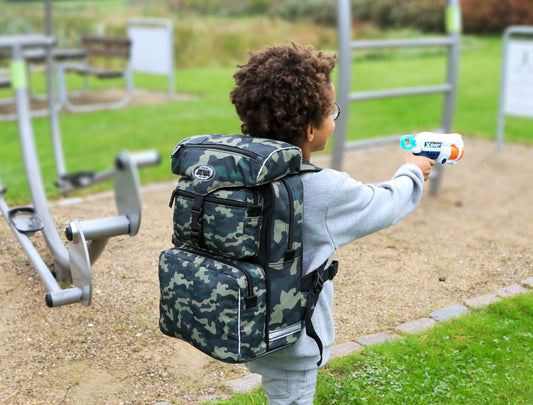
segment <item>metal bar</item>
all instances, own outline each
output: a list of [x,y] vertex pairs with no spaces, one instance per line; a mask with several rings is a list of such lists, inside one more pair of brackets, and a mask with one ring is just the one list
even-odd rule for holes
[[51,272],[35,248],[26,234],[19,232],[12,222],[9,218],[9,208],[5,202],[4,198],[0,194],[0,210],[6,221],[30,260],[46,287],[48,291],[59,291],[61,289]]
[[448,37],[443,37],[441,38],[428,38],[406,39],[371,40],[352,41],[349,47],[353,50],[374,49],[409,47],[420,47],[443,46],[453,46],[453,40]]
[[[446,24],[449,38],[452,44],[448,49],[447,68],[447,82],[450,87],[450,91],[446,93],[443,108],[441,123],[441,127],[444,133],[451,133],[455,108],[458,82],[458,70],[460,54],[461,23],[460,4],[459,0],[449,0],[446,12]],[[432,171],[430,189],[429,193],[434,196],[438,194],[444,173],[444,165],[436,165]]]
[[49,124],[56,166],[56,172],[59,178],[66,173],[66,168],[61,138],[61,135],[58,116],[58,109],[56,106],[56,101],[54,77],[54,59],[51,48],[49,47],[45,49],[46,61],[46,72],[47,92]]
[[445,84],[443,85],[414,87],[410,88],[404,88],[383,90],[364,92],[350,93],[350,101],[357,101],[396,97],[405,96],[420,95],[440,93],[447,93],[453,90],[451,84]]
[[66,289],[61,289],[54,276],[35,248],[27,235],[18,231],[13,222],[9,220],[9,209],[3,197],[4,188],[0,185],[0,200],[0,211],[6,220],[13,233],[30,260],[39,276],[43,282],[48,292],[45,296],[46,303],[49,307],[53,307],[63,305],[80,302],[84,294],[81,288],[74,287]]
[[504,32],[503,38],[502,49],[501,73],[500,84],[500,95],[498,109],[497,131],[496,136],[496,141],[497,149],[501,149],[503,146],[505,120],[504,107],[506,103],[505,84],[505,78],[507,74],[507,65],[506,61],[508,56],[508,44],[513,27],[508,27]]
[[45,34],[48,36],[52,36],[52,0],[45,0]]
[[[128,234],[130,229],[130,220],[125,216],[119,216],[83,221],[78,223],[80,229],[87,240],[106,238],[113,236]],[[67,239],[72,240],[72,235],[76,233],[76,230],[72,229],[74,223],[71,223],[67,229]]]
[[339,119],[336,122],[336,126],[331,164],[332,168],[338,170],[342,169],[344,150],[344,145],[346,140],[349,115],[349,108],[350,78],[351,74],[350,70],[351,60],[350,54],[351,22],[351,9],[349,0],[337,0],[338,40],[338,56],[339,54],[338,67],[337,101],[345,113],[340,115]]
[[82,288],[76,287],[72,287],[70,288],[51,292],[47,293],[45,297],[46,303],[48,307],[54,307],[66,305],[81,302],[87,294]]
[[[43,234],[46,242],[60,268],[59,270],[69,273],[69,262],[68,253],[58,234],[49,209],[45,193],[41,174],[39,168],[39,163],[30,116],[29,100],[26,82],[22,82],[17,78],[14,82],[14,86],[19,134],[26,175],[34,207],[37,214],[44,225]],[[25,71],[25,65],[21,43],[27,42],[15,40],[12,44],[12,61],[14,68],[18,70],[13,72],[14,77],[20,77]],[[39,40],[35,43],[44,43]]]
[[345,144],[345,148],[352,150],[362,149],[370,147],[387,145],[397,143],[400,141],[401,135],[392,135],[388,136],[376,138],[372,138],[356,141],[349,142]]

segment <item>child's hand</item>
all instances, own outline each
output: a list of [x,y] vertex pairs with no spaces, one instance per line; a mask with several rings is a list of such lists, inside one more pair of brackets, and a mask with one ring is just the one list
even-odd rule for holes
[[415,155],[409,151],[407,154],[405,159],[406,163],[411,163],[416,165],[422,170],[424,177],[425,182],[428,179],[431,169],[435,164],[435,160],[430,159],[424,156]]

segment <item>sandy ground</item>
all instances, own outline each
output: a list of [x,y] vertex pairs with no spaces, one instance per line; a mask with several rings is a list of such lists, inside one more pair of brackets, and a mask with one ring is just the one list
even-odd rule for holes
[[[0,404],[154,404],[160,401],[192,403],[229,393],[222,384],[247,373],[242,365],[234,366],[214,361],[182,342],[162,335],[158,329],[158,298],[157,260],[159,252],[170,246],[172,212],[167,206],[173,183],[147,186],[142,193],[143,213],[139,235],[112,238],[102,256],[93,266],[93,301],[88,307],[77,304],[50,309],[44,303],[45,287],[2,218],[0,225]],[[507,286],[533,276],[533,186],[533,148],[510,144],[498,152],[493,142],[466,138],[465,158],[456,166],[446,166],[439,196],[433,197],[426,192],[419,207],[405,219],[392,227],[357,241],[338,250],[340,271],[336,281],[335,319],[338,343],[350,341],[364,334],[378,332],[426,315],[430,312]],[[346,153],[345,170],[358,180],[372,182],[388,179],[403,161],[403,151],[395,145]],[[104,194],[71,201],[67,204],[54,203],[51,209],[58,229],[62,230],[73,219],[83,220],[116,215],[112,195]],[[33,237],[47,262],[52,262],[41,236]],[[327,167],[330,158],[320,156],[314,162]]]

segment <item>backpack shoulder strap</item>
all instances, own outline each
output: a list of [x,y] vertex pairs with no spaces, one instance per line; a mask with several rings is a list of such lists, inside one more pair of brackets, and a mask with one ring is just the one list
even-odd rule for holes
[[323,169],[315,165],[310,162],[303,160],[301,162],[300,169],[300,173],[309,172],[318,172],[322,170]]

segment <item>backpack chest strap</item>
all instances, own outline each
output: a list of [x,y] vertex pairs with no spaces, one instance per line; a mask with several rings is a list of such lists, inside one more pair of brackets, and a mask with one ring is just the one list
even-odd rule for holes
[[321,291],[325,282],[329,280],[333,280],[338,271],[338,263],[335,259],[327,268],[325,261],[319,268],[307,275],[302,278],[301,290],[305,292],[309,292],[313,291],[318,295]]
[[323,345],[312,323],[311,318],[323,286],[325,282],[334,278],[338,271],[338,261],[332,261],[330,265],[326,267],[327,260],[316,270],[302,278],[301,290],[308,293],[307,296],[307,305],[305,319],[306,334],[315,341],[319,349],[320,355],[320,359],[317,363],[317,367],[322,363],[323,349]]

